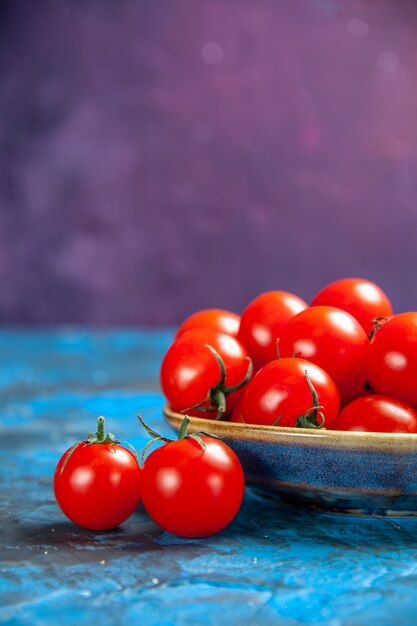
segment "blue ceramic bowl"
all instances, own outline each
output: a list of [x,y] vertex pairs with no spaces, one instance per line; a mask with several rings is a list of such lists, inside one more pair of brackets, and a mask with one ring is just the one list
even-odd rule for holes
[[[190,417],[189,432],[206,431],[221,437],[237,454],[244,468],[247,483],[254,485],[269,495],[293,504],[306,506],[339,513],[380,516],[401,517],[417,516],[417,434],[397,434],[350,432],[300,429],[224,422]],[[184,416],[165,407],[164,412],[165,419],[177,432]]]

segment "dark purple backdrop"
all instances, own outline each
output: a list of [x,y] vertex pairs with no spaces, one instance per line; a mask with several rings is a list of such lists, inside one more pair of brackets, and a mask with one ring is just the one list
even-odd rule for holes
[[397,310],[417,308],[417,3],[413,0],[390,1],[274,0],[36,1],[11,0],[0,3],[0,321],[7,323],[47,323],[54,322],[171,324],[200,307],[221,306],[239,311],[255,294],[268,289],[287,289],[309,299],[320,286],[340,276],[361,275],[378,281],[393,298]]

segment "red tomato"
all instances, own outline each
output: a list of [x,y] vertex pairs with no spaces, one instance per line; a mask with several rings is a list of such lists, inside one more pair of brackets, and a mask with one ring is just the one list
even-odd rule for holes
[[[225,417],[231,412],[243,393],[243,387],[251,375],[251,361],[246,350],[236,338],[208,329],[194,329],[182,334],[172,345],[166,354],[161,367],[161,386],[168,403],[173,410],[196,416],[216,419],[219,412]],[[223,380],[220,364],[209,346],[216,351],[223,363],[225,376]]]
[[405,402],[389,396],[375,394],[362,397],[355,400],[346,406],[341,412],[333,424],[332,428],[336,430],[374,432],[409,433],[417,433],[417,413],[412,406]]
[[369,334],[373,328],[373,319],[379,317],[386,317],[392,315],[393,311],[390,301],[386,295],[379,286],[372,282],[364,279],[356,278],[345,278],[334,282],[323,288],[314,298],[312,302],[312,306],[333,306],[345,310],[355,317],[363,327],[366,333]]
[[206,309],[197,312],[188,317],[180,326],[177,332],[177,338],[185,332],[197,328],[207,328],[228,334],[237,338],[240,322],[240,316],[234,313],[220,309]]
[[175,535],[191,538],[208,536],[223,530],[233,519],[239,510],[244,492],[244,476],[241,464],[233,451],[222,441],[202,435],[201,439],[205,445],[205,449],[191,436],[166,444],[152,452],[144,462],[141,473],[141,493],[145,509],[153,520],[163,529]]
[[233,423],[245,423],[244,413],[243,412],[243,400],[244,398],[242,397],[237,404],[234,409],[231,416],[229,421]]
[[116,442],[113,435],[104,435],[104,418],[99,418],[97,437],[80,442],[65,452],[58,463],[54,476],[54,490],[56,499],[63,513],[72,521],[80,526],[93,530],[105,530],[113,528],[125,521],[136,509],[140,501],[140,469],[137,460],[132,452]]
[[324,306],[315,306],[302,311],[289,322],[283,331],[279,343],[279,349],[282,357],[288,357],[294,354],[313,362],[321,367],[331,376],[338,388],[342,404],[346,403],[362,388],[366,381],[366,359],[369,343],[366,333],[357,320],[347,312],[334,307]]
[[366,383],[351,399],[349,403],[356,399],[361,398],[365,396],[374,395],[374,391],[369,384],[370,383]]
[[378,393],[392,395],[417,407],[417,311],[396,315],[379,329],[370,345],[368,356],[368,378],[373,389]]
[[307,304],[297,296],[284,291],[271,291],[262,294],[253,300],[247,307],[242,315],[238,337],[249,352],[253,360],[256,369],[277,358],[277,340],[288,321],[298,313],[306,308]]
[[318,404],[324,408],[320,409],[325,419],[324,427],[330,427],[339,410],[339,396],[337,388],[330,376],[321,368],[308,361],[298,358],[282,358],[271,362],[259,370],[247,387],[243,402],[243,412],[246,423],[272,425],[280,418],[276,425],[294,427],[298,417],[306,414],[313,406],[313,397],[306,378],[306,370],[318,397]]

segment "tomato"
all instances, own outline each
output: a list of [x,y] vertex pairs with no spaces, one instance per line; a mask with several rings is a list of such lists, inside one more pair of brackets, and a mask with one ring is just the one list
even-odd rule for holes
[[208,536],[221,531],[231,522],[239,510],[244,494],[244,473],[238,457],[224,442],[204,434],[199,435],[199,441],[193,435],[183,436],[180,431],[180,440],[169,442],[155,450],[146,459],[141,470],[141,493],[144,506],[151,518],[163,529],[175,535],[191,538]]
[[345,278],[334,282],[323,288],[314,298],[312,302],[312,306],[333,306],[345,310],[355,317],[360,323],[368,335],[373,328],[373,319],[379,317],[389,317],[393,312],[391,303],[387,296],[378,285],[368,280],[357,278]]
[[330,376],[322,369],[316,365],[306,360],[298,358],[281,358],[269,363],[259,370],[247,387],[243,402],[243,412],[246,423],[251,423],[295,427],[298,417],[306,414],[313,408],[314,402],[311,390],[306,378],[306,372],[317,394],[320,411],[324,417],[324,427],[331,425],[339,410],[339,396],[337,388]]
[[238,338],[248,350],[256,369],[277,358],[277,340],[280,336],[283,329],[288,321],[298,313],[306,308],[307,304],[297,296],[284,291],[271,291],[262,294],[253,300],[242,313]]
[[216,419],[221,414],[225,417],[231,412],[243,393],[243,387],[251,376],[251,361],[246,350],[237,339],[223,333],[208,329],[194,329],[184,333],[174,342],[165,355],[161,368],[161,387],[170,407],[175,411],[186,412],[190,415]]
[[417,412],[411,405],[396,398],[384,395],[376,394],[362,397],[355,400],[347,405],[341,412],[333,424],[332,428],[336,430],[374,432],[409,433],[417,433]]
[[417,407],[417,311],[396,315],[379,329],[370,345],[368,356],[368,376],[371,386],[377,393],[391,395],[411,404]]
[[234,409],[231,416],[229,421],[233,423],[245,423],[245,420],[243,410],[243,403],[244,397],[242,397],[237,404]]
[[331,376],[338,388],[342,404],[344,404],[357,394],[366,382],[366,358],[369,345],[369,341],[363,328],[353,316],[343,310],[328,306],[315,306],[302,311],[289,322],[283,331],[279,343],[279,349],[282,357],[288,357],[294,354],[313,362],[321,367]]
[[209,328],[232,336],[237,337],[240,323],[240,316],[234,313],[221,309],[206,309],[197,312],[188,317],[179,327],[176,337],[178,337],[188,330],[199,328]]
[[58,463],[54,476],[54,490],[56,499],[63,513],[72,521],[80,526],[93,530],[105,530],[113,528],[124,522],[136,509],[140,501],[140,468],[134,454],[116,441],[112,435],[104,433],[104,418],[99,417],[96,438],[91,434],[87,440],[79,442],[65,452]]

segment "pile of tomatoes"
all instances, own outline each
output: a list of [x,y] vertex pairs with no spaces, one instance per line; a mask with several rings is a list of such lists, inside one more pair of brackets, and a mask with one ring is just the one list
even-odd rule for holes
[[[239,459],[226,443],[205,432],[187,434],[188,416],[227,420],[268,426],[403,433],[417,433],[417,311],[394,315],[389,299],[378,286],[367,280],[350,278],[336,281],[320,291],[309,305],[297,296],[283,291],[272,291],[256,297],[239,316],[225,310],[213,309],[197,312],[182,324],[164,358],[161,369],[161,385],[170,408],[185,416],[176,442],[161,436],[141,421],[151,438],[140,463],[134,450],[104,431],[104,418],[99,417],[97,431],[73,446],[59,459],[54,478],[55,496],[63,512],[74,522],[89,529],[100,530],[116,527],[131,515],[141,500],[152,519],[168,532],[185,537],[206,536],[224,529],[238,512],[244,494],[244,475]],[[144,459],[151,444],[156,442],[163,444]]]
[[271,291],[260,295],[249,304],[240,316],[220,309],[202,310],[190,316],[178,329],[175,340],[165,355],[161,369],[161,386],[170,409],[192,416],[271,426],[402,433],[417,433],[417,311],[394,315],[391,303],[380,287],[366,279],[346,278],[322,288],[309,305],[296,295],[283,291]]

